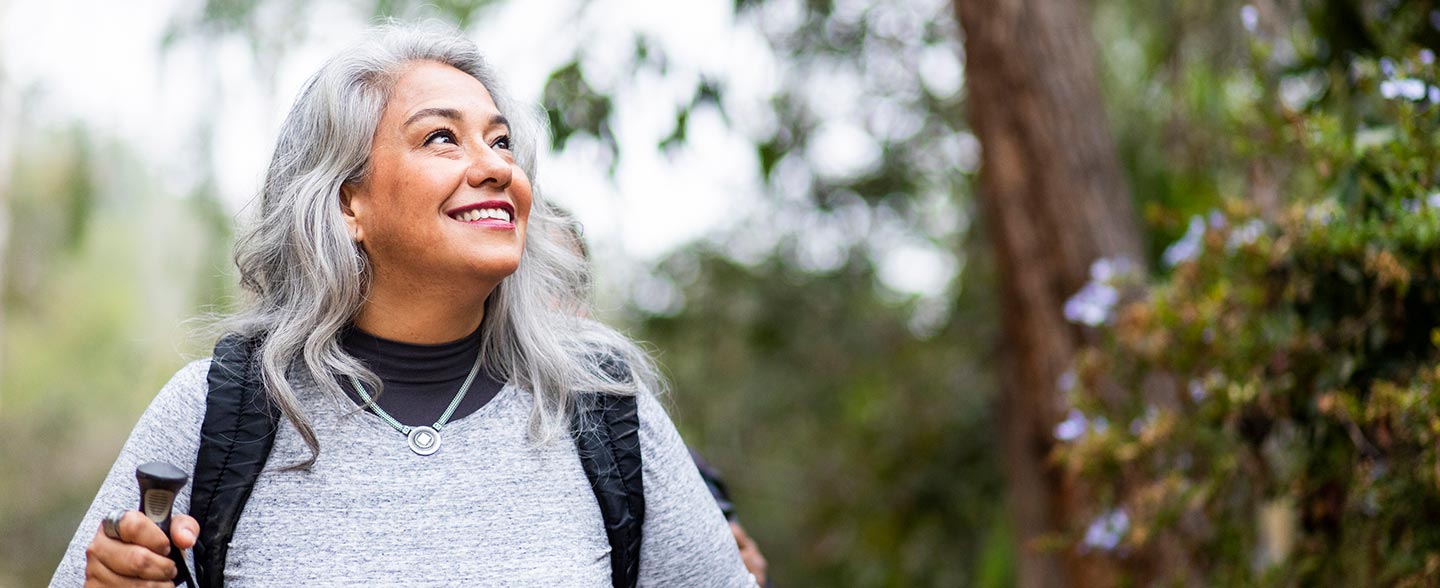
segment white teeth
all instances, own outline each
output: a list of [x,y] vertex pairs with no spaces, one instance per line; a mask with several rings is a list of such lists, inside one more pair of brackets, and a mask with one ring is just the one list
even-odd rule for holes
[[486,208],[484,209],[471,209],[457,214],[452,217],[463,222],[471,222],[483,219],[495,219],[507,222],[511,222],[511,216],[508,211],[501,208]]

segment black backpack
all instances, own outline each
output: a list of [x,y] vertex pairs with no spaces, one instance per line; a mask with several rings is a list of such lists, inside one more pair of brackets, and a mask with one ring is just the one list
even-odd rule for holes
[[[201,530],[194,548],[195,579],[200,588],[221,588],[228,548],[238,520],[273,446],[281,414],[263,392],[257,364],[252,359],[259,341],[231,335],[217,342],[208,376],[209,390],[193,480],[190,514],[198,520]],[[636,397],[593,393],[585,394],[576,415],[598,425],[584,430],[572,427],[581,462],[597,498],[611,549],[612,584],[616,588],[634,588],[637,584],[641,535],[645,510]],[[628,370],[618,361],[601,361],[612,377],[628,377]]]

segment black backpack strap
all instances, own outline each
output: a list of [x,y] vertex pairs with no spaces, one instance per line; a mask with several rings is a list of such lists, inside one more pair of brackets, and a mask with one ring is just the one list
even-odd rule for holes
[[[594,393],[582,395],[577,412],[576,441],[581,461],[599,504],[611,550],[612,583],[615,588],[633,588],[637,585],[640,559],[641,534],[645,511],[641,452],[638,432],[639,426],[638,405],[636,397]],[[588,423],[589,427],[581,427],[579,423]]]
[[274,442],[279,415],[265,394],[254,356],[260,340],[228,335],[217,343],[208,376],[209,391],[193,479],[190,513],[200,524],[200,533],[194,548],[195,577],[200,588],[220,588],[224,581],[223,575],[227,552],[239,517],[268,458]]

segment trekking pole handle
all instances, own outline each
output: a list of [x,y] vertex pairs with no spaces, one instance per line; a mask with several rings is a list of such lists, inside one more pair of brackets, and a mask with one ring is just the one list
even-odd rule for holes
[[[174,501],[180,490],[188,483],[189,477],[185,472],[170,464],[162,462],[148,462],[137,467],[136,476],[140,491],[140,512],[157,525],[170,538],[171,513]],[[175,546],[172,538],[171,543],[170,558],[177,566],[178,572],[174,580],[175,585],[195,586],[185,561],[183,551]]]

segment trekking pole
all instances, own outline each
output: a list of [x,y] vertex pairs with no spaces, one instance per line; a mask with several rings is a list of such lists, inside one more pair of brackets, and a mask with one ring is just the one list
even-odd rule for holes
[[[176,495],[188,482],[189,477],[185,472],[170,464],[162,462],[148,462],[137,467],[136,476],[140,490],[140,511],[153,522],[170,538],[171,511]],[[169,557],[176,564],[178,572],[174,580],[175,586],[183,585],[194,588],[195,584],[186,564],[182,550],[175,546],[172,538]]]

